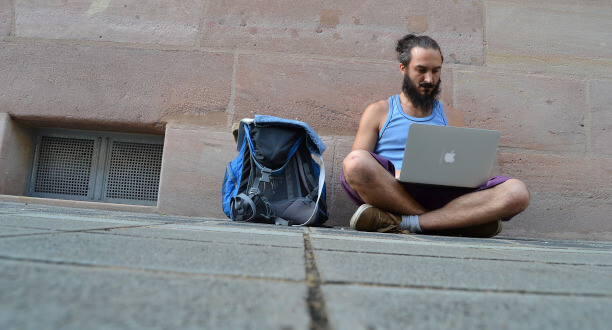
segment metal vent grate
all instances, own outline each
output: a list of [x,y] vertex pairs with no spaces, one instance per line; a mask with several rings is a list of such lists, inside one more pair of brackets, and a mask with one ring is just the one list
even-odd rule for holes
[[108,169],[106,193],[106,198],[129,199],[152,201],[156,201],[157,199],[163,149],[162,145],[113,141],[111,147]]
[[88,195],[92,161],[95,141],[90,139],[77,139],[45,136],[41,138],[37,165],[35,171],[36,174],[35,179],[34,191],[38,193],[43,193],[67,195],[84,196]]
[[41,128],[37,130],[37,143],[33,157],[30,180],[26,191],[29,196],[103,202],[148,205],[156,205],[158,196],[163,150],[163,136],[138,134],[119,133]]

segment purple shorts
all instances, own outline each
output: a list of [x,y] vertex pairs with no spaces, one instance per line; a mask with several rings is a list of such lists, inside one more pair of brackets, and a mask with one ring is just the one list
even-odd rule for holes
[[[403,183],[404,188],[409,194],[413,198],[424,207],[430,210],[438,209],[444,206],[451,201],[465,194],[490,188],[504,182],[511,178],[504,176],[497,176],[490,179],[482,186],[475,188],[452,187],[446,186],[438,186],[421,184]],[[355,204],[360,205],[365,203],[361,198],[348,184],[345,179],[343,172],[341,170],[340,177],[341,184],[348,196]],[[390,174],[395,175],[395,168],[392,162],[376,154],[370,153]],[[510,220],[510,218],[501,219],[505,221]]]

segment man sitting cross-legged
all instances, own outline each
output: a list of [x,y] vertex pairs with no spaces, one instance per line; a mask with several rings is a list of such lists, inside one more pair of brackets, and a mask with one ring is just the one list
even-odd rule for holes
[[526,209],[531,198],[523,182],[503,176],[492,178],[483,186],[476,189],[420,185],[398,182],[406,140],[411,122],[447,126],[465,126],[463,115],[455,108],[443,105],[437,99],[440,83],[440,75],[443,59],[439,45],[432,39],[426,36],[408,35],[398,41],[396,49],[400,63],[399,67],[404,77],[402,93],[372,104],[363,113],[352,150],[344,160],[340,182],[350,198],[360,206],[351,219],[351,228],[363,231],[429,233],[461,236],[488,237],[497,235],[501,230],[501,220],[507,220]]

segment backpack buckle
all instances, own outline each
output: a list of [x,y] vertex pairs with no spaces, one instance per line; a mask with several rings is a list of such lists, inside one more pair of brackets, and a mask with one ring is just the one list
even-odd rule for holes
[[258,187],[253,187],[249,189],[248,194],[250,196],[259,195],[261,191],[260,190]]
[[264,167],[261,171],[262,175],[260,181],[266,182],[270,182],[270,177],[272,170],[266,167]]

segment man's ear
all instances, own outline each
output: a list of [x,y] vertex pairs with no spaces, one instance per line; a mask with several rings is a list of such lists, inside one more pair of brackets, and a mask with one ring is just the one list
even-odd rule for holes
[[402,74],[402,75],[406,75],[406,70],[407,70],[406,66],[402,63],[400,63],[399,66],[400,66],[400,70]]

